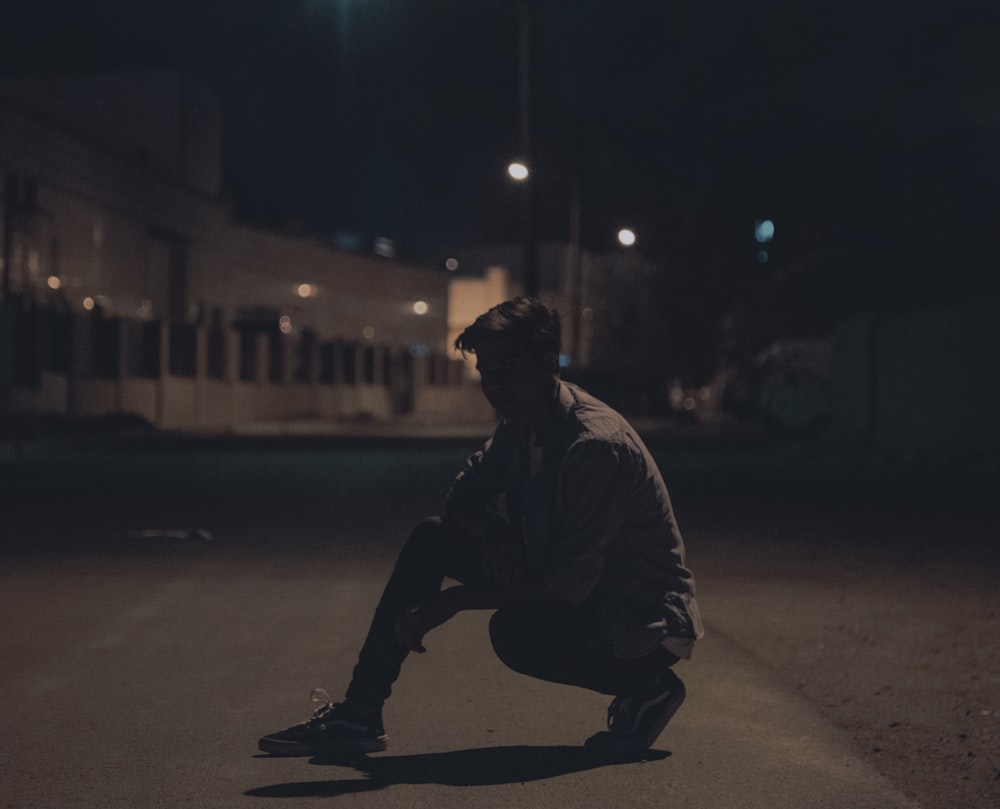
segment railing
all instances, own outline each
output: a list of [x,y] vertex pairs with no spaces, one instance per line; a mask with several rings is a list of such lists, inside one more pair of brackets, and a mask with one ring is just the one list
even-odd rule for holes
[[84,313],[20,302],[12,308],[13,409],[99,416],[111,412],[134,412],[161,427],[235,429],[255,422],[297,419],[353,420],[360,418],[379,420],[412,419],[480,422],[491,418],[476,390],[465,381],[462,364],[437,352],[415,357],[406,347],[322,339],[310,331],[294,334],[227,329],[219,325],[166,324],[160,321],[109,317],[96,310]]

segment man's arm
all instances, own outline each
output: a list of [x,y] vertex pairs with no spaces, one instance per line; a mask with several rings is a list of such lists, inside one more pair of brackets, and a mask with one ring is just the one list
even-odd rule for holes
[[484,569],[491,583],[483,586],[459,586],[443,591],[407,613],[400,622],[398,632],[401,643],[408,649],[423,652],[422,639],[424,634],[465,609],[495,609],[525,600],[565,601],[570,604],[581,604],[602,575],[604,548],[617,531],[623,519],[624,490],[626,483],[620,448],[610,443],[594,441],[575,447],[565,460],[567,513],[563,515],[565,523],[557,528],[550,547],[547,568],[535,574],[527,572],[522,536],[504,520],[489,512],[474,501],[449,497],[447,516],[461,528],[482,541]]
[[478,450],[467,458],[463,467],[454,480],[447,494],[445,507],[447,516],[457,521],[461,519],[460,527],[474,535],[481,535],[481,528],[477,529],[477,514],[485,514],[490,504],[504,491],[509,451],[505,430],[501,424],[490,439]]
[[507,586],[515,584],[523,578],[526,568],[524,541],[521,534],[506,520],[478,504],[450,499],[445,518],[459,530],[479,543],[481,548],[482,568],[487,578],[501,585]]

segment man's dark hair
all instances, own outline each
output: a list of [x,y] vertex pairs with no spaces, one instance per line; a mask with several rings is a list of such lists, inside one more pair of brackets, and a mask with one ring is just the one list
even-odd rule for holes
[[549,357],[557,358],[561,350],[561,326],[558,313],[532,297],[521,297],[498,304],[480,316],[458,336],[454,346],[464,354],[476,352],[479,345],[500,338],[512,338],[514,342],[524,347],[525,351],[540,358]]

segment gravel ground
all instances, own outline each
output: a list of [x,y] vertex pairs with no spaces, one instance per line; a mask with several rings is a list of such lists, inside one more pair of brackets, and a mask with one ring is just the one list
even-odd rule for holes
[[686,502],[684,522],[709,631],[720,633],[746,648],[779,678],[814,703],[825,717],[848,733],[861,754],[925,809],[996,809],[1000,804],[1000,525],[999,514],[959,504],[928,506],[927,502],[854,503],[847,497],[823,504],[777,501],[770,509],[736,499],[720,510],[717,500]]

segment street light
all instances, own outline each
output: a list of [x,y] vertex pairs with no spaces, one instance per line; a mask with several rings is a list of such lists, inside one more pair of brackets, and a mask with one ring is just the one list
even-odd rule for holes
[[507,168],[508,175],[517,182],[522,182],[528,179],[530,175],[530,172],[527,166],[523,163],[519,161],[514,161],[509,164]]
[[635,245],[636,241],[636,233],[630,228],[625,227],[620,229],[617,234],[617,237],[620,244],[625,247],[631,247]]

